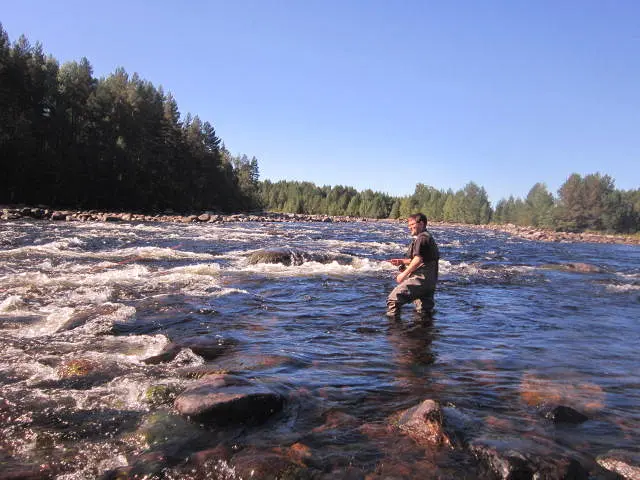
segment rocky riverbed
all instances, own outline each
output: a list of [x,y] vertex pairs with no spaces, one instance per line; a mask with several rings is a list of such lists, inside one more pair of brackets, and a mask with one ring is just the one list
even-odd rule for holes
[[61,211],[26,208],[0,208],[5,221],[0,226],[0,478],[55,478],[60,480],[124,478],[192,479],[217,478],[409,479],[574,478],[600,480],[640,477],[637,355],[640,252],[634,246],[526,240],[527,231],[501,232],[502,227],[432,226],[443,253],[436,314],[428,320],[407,309],[398,323],[384,316],[384,301],[397,271],[385,260],[403,253],[408,234],[405,221],[277,214],[223,215],[211,212],[196,216]]

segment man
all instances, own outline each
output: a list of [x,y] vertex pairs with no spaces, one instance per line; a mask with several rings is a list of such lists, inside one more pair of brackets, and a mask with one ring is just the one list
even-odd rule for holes
[[387,299],[387,315],[395,317],[399,315],[401,306],[412,301],[415,303],[417,311],[423,314],[431,314],[434,307],[434,296],[438,275],[439,248],[431,235],[426,229],[427,223],[427,217],[421,213],[417,213],[408,217],[408,226],[411,233],[414,238],[409,247],[406,258],[396,258],[389,260],[393,265],[399,266],[401,271],[396,278],[398,284],[389,295]]

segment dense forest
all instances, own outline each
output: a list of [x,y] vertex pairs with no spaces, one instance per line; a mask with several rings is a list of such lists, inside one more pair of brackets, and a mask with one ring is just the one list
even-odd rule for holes
[[0,23],[0,203],[151,212],[166,211],[187,212],[213,210],[227,212],[263,209],[280,212],[355,216],[374,218],[402,218],[416,211],[424,211],[431,220],[471,224],[508,223],[575,231],[592,230],[631,233],[640,231],[640,190],[623,191],[616,189],[612,177],[598,173],[585,175],[572,174],[554,196],[543,183],[536,183],[524,199],[511,197],[499,201],[493,209],[484,188],[472,182],[459,191],[441,190],[418,183],[412,196],[396,197],[370,190],[360,192],[349,186],[317,186],[311,182],[259,180],[258,159],[244,155],[231,155],[211,124],[192,114],[181,115],[176,101],[171,94],[134,74],[118,69],[106,78],[94,78],[91,65],[86,58],[61,65],[38,44],[32,46],[24,35],[12,44]]
[[245,194],[257,180],[257,161],[232,157],[224,147],[211,124],[189,114],[181,118],[175,99],[136,74],[130,75],[120,68],[106,78],[95,79],[88,59],[61,65],[51,56],[45,56],[41,44],[31,45],[24,35],[11,45],[7,34],[0,24],[0,154],[2,173],[0,181],[0,202],[55,205],[78,208],[105,208],[125,210],[162,210],[189,211],[215,208],[225,211],[253,208],[255,199]]
[[320,188],[309,182],[260,182],[260,199],[266,209],[283,212],[360,216],[376,218],[403,218],[416,211],[424,211],[431,220],[467,224],[508,223],[570,231],[594,230],[627,233],[640,231],[640,190],[622,191],[615,189],[614,182],[609,176],[597,173],[584,176],[572,174],[560,188],[556,197],[540,182],[533,186],[525,199],[511,197],[501,200],[492,209],[486,190],[472,181],[459,191],[441,190],[422,184],[416,185],[413,195],[398,198],[369,190],[358,192],[352,188],[340,186]]

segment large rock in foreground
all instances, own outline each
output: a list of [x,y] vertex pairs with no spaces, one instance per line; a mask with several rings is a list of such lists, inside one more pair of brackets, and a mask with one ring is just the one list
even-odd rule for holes
[[452,446],[452,442],[444,431],[443,426],[443,414],[438,403],[433,400],[428,399],[411,408],[400,412],[392,417],[392,424],[419,444],[424,445],[441,445]]
[[218,424],[239,423],[254,423],[263,421],[283,408],[285,401],[283,396],[270,390],[263,385],[252,383],[242,378],[236,376],[220,374],[212,374],[204,377],[196,384],[188,388],[175,399],[174,406],[180,414],[191,417],[199,421]]

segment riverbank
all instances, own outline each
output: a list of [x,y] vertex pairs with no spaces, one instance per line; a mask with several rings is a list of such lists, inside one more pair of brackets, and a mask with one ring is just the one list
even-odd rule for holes
[[[229,214],[206,212],[198,214],[184,215],[167,212],[160,214],[152,214],[104,212],[93,210],[82,211],[54,209],[47,207],[0,206],[0,220],[32,219],[56,221],[74,221],[89,222],[93,221],[112,222],[162,222],[185,223],[276,222],[321,222],[325,223],[338,222],[395,222],[399,220],[383,219],[374,219],[362,217],[317,215],[268,212]],[[577,242],[619,244],[640,245],[640,234],[631,235],[590,232],[563,232],[526,226],[519,226],[511,224],[495,224],[479,225],[459,224],[440,222],[430,222],[431,225],[446,227],[456,226],[504,232],[528,240],[548,242]]]
[[577,242],[596,243],[617,244],[640,245],[640,234],[610,234],[594,232],[563,232],[527,226],[519,226],[511,224],[489,224],[487,225],[473,225],[472,228],[505,232],[518,237],[536,241],[553,242],[563,242],[568,243]]

